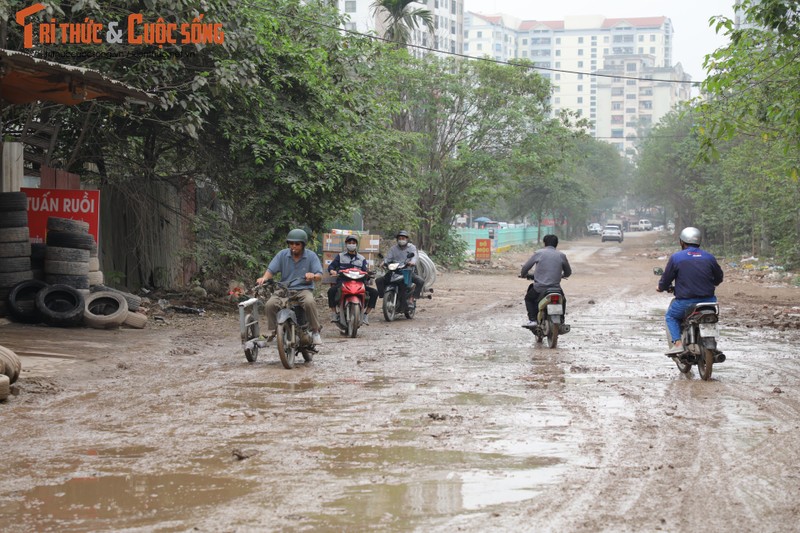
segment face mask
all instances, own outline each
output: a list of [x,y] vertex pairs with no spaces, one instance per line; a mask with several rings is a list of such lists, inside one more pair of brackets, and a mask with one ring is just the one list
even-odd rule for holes
[[355,252],[357,249],[357,245],[355,244],[346,244],[346,247],[347,251],[351,252]]
[[397,244],[402,247],[403,246],[405,246],[408,242],[408,240],[406,239],[397,239]]

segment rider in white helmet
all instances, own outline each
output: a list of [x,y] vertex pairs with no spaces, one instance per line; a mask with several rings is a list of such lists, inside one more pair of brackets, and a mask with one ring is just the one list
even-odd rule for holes
[[680,324],[684,317],[687,309],[693,304],[703,302],[716,302],[715,289],[723,280],[723,272],[715,257],[707,251],[700,249],[701,231],[694,227],[686,227],[680,234],[681,251],[672,254],[659,281],[657,291],[662,293],[674,282],[674,298],[665,316],[670,338],[673,345],[666,355],[676,355],[684,352],[680,337]]

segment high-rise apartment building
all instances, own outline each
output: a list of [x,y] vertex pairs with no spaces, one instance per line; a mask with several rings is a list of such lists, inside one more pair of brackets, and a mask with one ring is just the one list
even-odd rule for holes
[[[417,57],[430,53],[427,49],[445,53],[461,53],[464,45],[464,0],[424,0],[411,4],[412,7],[429,10],[433,16],[434,28],[433,34],[424,26],[412,31],[409,51]],[[366,34],[373,33],[379,36],[383,36],[385,32],[384,21],[387,13],[380,9],[376,10],[373,6],[376,0],[338,0],[339,11],[349,16],[349,20],[344,24],[344,29]]]
[[[654,124],[677,103],[690,97],[689,78],[679,65],[672,67],[673,27],[668,17],[622,18],[607,18],[600,16],[574,16],[556,21],[523,21],[507,15],[483,15],[469,12],[465,15],[464,54],[477,58],[487,56],[497,60],[526,59],[532,61],[542,75],[551,80],[553,87],[551,102],[554,115],[562,109],[570,109],[591,120],[594,125],[593,133],[596,137],[613,143],[622,153],[630,155],[636,139],[636,133],[648,129],[647,122]],[[631,69],[623,83],[623,97],[629,100],[622,107],[622,134],[618,138],[620,114],[613,108],[611,96],[620,90],[615,84],[603,82],[602,73],[615,81],[620,68]],[[650,96],[639,105],[639,94]],[[670,79],[666,86],[652,81]]]

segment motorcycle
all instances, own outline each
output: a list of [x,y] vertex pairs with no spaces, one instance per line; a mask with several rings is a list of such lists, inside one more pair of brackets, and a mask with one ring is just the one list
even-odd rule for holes
[[296,354],[300,353],[306,362],[311,362],[317,350],[303,308],[295,298],[294,291],[290,291],[285,284],[270,279],[263,285],[256,286],[253,290],[255,296],[238,304],[240,316],[240,331],[246,360],[254,364],[258,357],[259,349],[267,347],[269,340],[263,338],[260,332],[259,308],[263,307],[271,294],[277,294],[281,299],[281,306],[277,314],[276,341],[281,364],[288,369],[294,368]]
[[369,274],[357,268],[350,268],[339,271],[339,276],[345,278],[341,286],[339,302],[336,311],[339,319],[336,323],[340,329],[342,334],[352,338],[356,338],[358,330],[362,323],[363,312],[366,307],[366,290],[365,286],[370,276]]
[[[706,381],[711,378],[714,363],[723,363],[727,357],[717,348],[719,312],[719,305],[715,302],[701,302],[692,305],[687,310],[680,326],[682,344],[685,351],[680,354],[670,356],[676,364],[680,372],[686,374],[690,372],[692,365],[696,365],[701,378]],[[662,268],[658,267],[653,269],[655,275],[660,276],[664,273]],[[674,285],[667,288],[667,293],[674,293]],[[669,334],[667,330],[667,336],[669,341]]]
[[[382,309],[384,317],[387,322],[393,321],[399,314],[403,313],[407,319],[414,319],[416,308],[416,304],[412,299],[415,286],[412,280],[412,271],[413,267],[408,265],[407,262],[394,262],[386,265],[389,275],[384,291]],[[406,286],[406,297],[405,301],[400,301],[399,292],[401,283]],[[407,254],[408,260],[415,255],[412,251]],[[384,256],[379,255],[380,259]]]
[[[546,346],[553,349],[557,348],[559,335],[570,332],[571,326],[564,322],[565,296],[562,290],[558,289],[548,289],[538,302],[537,326],[523,326],[534,334],[538,343],[543,342],[546,338]],[[533,281],[534,277],[529,275],[524,278]]]

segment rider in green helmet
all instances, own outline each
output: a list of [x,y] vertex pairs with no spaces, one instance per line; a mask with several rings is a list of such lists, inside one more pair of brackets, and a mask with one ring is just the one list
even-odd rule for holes
[[[262,284],[280,272],[282,281],[286,283],[291,291],[298,291],[298,297],[303,307],[311,329],[314,344],[318,346],[322,345],[320,334],[321,327],[313,294],[314,282],[321,281],[323,272],[320,260],[316,253],[305,248],[309,238],[303,229],[292,229],[286,236],[287,248],[281,251],[273,258],[263,276],[257,279],[257,283]],[[265,309],[271,338],[275,335],[277,321],[277,313],[281,306],[280,298],[274,295],[267,301]]]

